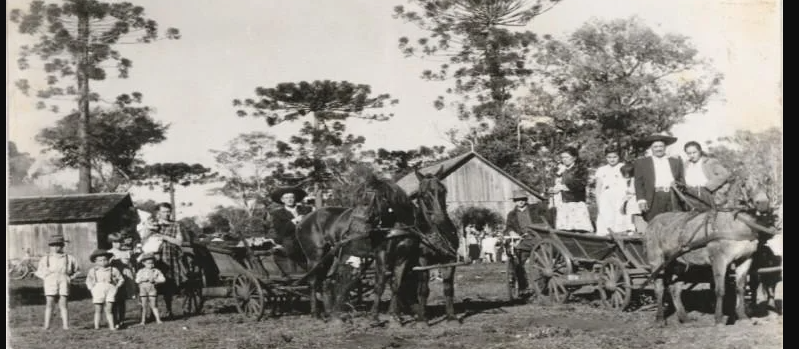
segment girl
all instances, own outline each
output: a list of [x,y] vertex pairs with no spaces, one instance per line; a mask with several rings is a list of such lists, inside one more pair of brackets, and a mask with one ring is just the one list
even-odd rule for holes
[[98,249],[91,254],[89,260],[96,265],[88,271],[86,280],[86,284],[92,295],[93,301],[95,305],[94,322],[94,329],[100,329],[101,315],[104,311],[109,327],[112,331],[117,329],[114,322],[114,316],[112,312],[113,306],[116,300],[116,295],[118,288],[124,284],[124,280],[120,272],[115,268],[110,266],[110,262],[113,254],[105,250]]
[[578,152],[576,148],[570,147],[562,151],[560,155],[563,166],[558,170],[556,184],[550,191],[553,194],[561,194],[561,202],[557,209],[556,218],[556,229],[579,232],[593,232],[593,227],[586,202],[586,188],[588,180],[588,170],[579,162]]
[[63,329],[69,329],[68,320],[69,316],[67,304],[69,293],[70,283],[78,274],[78,269],[76,261],[74,257],[64,253],[64,248],[66,241],[63,235],[55,235],[50,237],[48,244],[50,250],[49,254],[40,259],[38,267],[35,275],[43,280],[44,292],[46,299],[44,326],[45,330],[49,329],[52,314],[56,300],[58,296],[58,305],[62,322]]
[[157,291],[155,285],[164,283],[166,281],[162,272],[155,268],[155,256],[145,252],[140,259],[144,267],[137,272],[135,281],[139,286],[139,295],[141,299],[142,312],[141,325],[145,325],[147,316],[148,306],[152,311],[157,323],[162,323],[157,306]]
[[642,213],[637,203],[634,180],[634,166],[630,164],[626,164],[620,168],[620,172],[627,182],[627,189],[624,203],[621,210],[623,215],[625,215],[629,220],[626,231],[631,235],[636,232],[640,234],[645,231],[647,224],[643,218]]
[[608,235],[609,230],[615,233],[626,232],[629,227],[630,217],[621,213],[620,208],[626,200],[627,182],[619,169],[624,165],[620,160],[620,152],[614,147],[609,147],[605,152],[607,164],[597,169],[595,177],[596,179],[596,189],[597,207],[598,211],[596,224],[597,228],[597,235],[604,236]]

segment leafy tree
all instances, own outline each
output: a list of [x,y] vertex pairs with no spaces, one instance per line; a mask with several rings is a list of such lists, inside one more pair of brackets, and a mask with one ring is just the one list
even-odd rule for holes
[[[140,152],[143,147],[164,141],[168,126],[153,119],[150,115],[152,109],[147,106],[140,106],[142,95],[137,92],[131,95],[123,94],[118,97],[114,107],[105,109],[95,108],[90,119],[88,138],[92,168],[99,176],[100,182],[97,191],[115,191],[121,184],[129,184],[134,167],[143,163],[139,158]],[[81,163],[81,145],[83,141],[80,136],[80,113],[72,113],[59,120],[55,126],[43,129],[36,137],[37,141],[46,146],[45,151],[54,151],[60,154],[57,163],[60,168],[79,168]]]
[[459,207],[452,212],[451,214],[453,221],[458,222],[462,228],[470,224],[475,224],[479,231],[486,226],[493,226],[495,227],[504,223],[504,217],[499,213],[484,207],[469,206],[467,207]]
[[289,143],[278,142],[278,155],[293,159],[289,165],[290,169],[300,170],[314,186],[317,207],[322,205],[321,188],[333,176],[329,165],[354,152],[364,141],[363,137],[346,134],[345,121],[350,118],[384,121],[394,115],[369,113],[368,109],[380,109],[388,105],[398,103],[387,94],[372,95],[371,88],[367,85],[357,85],[346,81],[338,82],[326,80],[322,81],[291,83],[282,83],[273,88],[258,87],[255,91],[256,98],[236,99],[232,102],[240,117],[251,116],[265,118],[270,127],[286,122],[294,122],[304,118],[303,126],[297,135],[292,136]]
[[[28,94],[33,86],[44,86],[36,90],[37,108],[49,108],[44,101],[77,100],[79,143],[79,191],[85,193],[91,192],[91,157],[89,141],[91,112],[90,102],[100,101],[100,97],[90,89],[90,80],[98,81],[106,79],[109,60],[114,63],[120,78],[127,78],[132,64],[131,60],[124,57],[116,48],[118,44],[139,43],[150,43],[158,39],[158,22],[145,17],[143,7],[126,2],[103,2],[95,0],[66,0],[55,4],[39,0],[31,2],[27,10],[13,9],[10,14],[10,20],[18,25],[20,33],[33,36],[36,40],[35,44],[22,46],[18,64],[21,70],[30,69],[30,57],[38,57],[43,63],[42,69],[46,74],[46,83],[30,83],[27,79],[17,80],[16,85],[23,93]],[[180,35],[177,29],[171,28],[165,32],[167,39],[178,39]],[[49,109],[58,113],[58,105],[50,103]]]
[[277,142],[273,136],[263,132],[252,132],[240,135],[228,143],[226,150],[211,150],[217,163],[226,170],[226,174],[219,179],[225,182],[222,187],[213,189],[212,192],[222,194],[237,201],[251,216],[254,212],[258,203],[268,201],[268,193],[272,191],[278,183],[273,175],[282,165],[278,158],[276,148]]
[[149,199],[145,201],[138,201],[134,203],[134,205],[137,209],[153,213],[155,212],[158,204],[159,203],[151,199]]
[[170,202],[173,208],[173,219],[176,219],[175,215],[177,210],[175,203],[175,196],[177,185],[185,186],[207,183],[215,179],[217,174],[211,172],[211,169],[198,164],[191,165],[184,163],[157,163],[138,167],[134,170],[134,174],[133,178],[136,178],[136,184],[144,186],[149,186],[151,190],[156,186],[161,186],[165,192],[170,194]]
[[214,212],[208,215],[208,221],[207,226],[213,229],[214,232],[230,233],[237,237],[243,237],[264,236],[267,232],[270,226],[266,211],[262,208],[258,208],[254,215],[242,208],[217,206]]
[[8,141],[7,145],[8,177],[9,182],[11,186],[20,185],[27,179],[29,170],[35,161],[34,158],[27,153],[20,152],[14,142]]
[[442,160],[446,159],[445,147],[441,146],[428,147],[426,146],[420,146],[419,148],[408,150],[393,150],[391,151],[381,148],[376,151],[366,151],[362,155],[373,160],[381,172],[390,175],[395,181],[412,172],[414,168],[420,168]]
[[[411,0],[409,9],[401,5],[394,7],[394,17],[415,24],[427,34],[416,41],[404,36],[399,39],[399,47],[406,57],[417,56],[424,58],[443,58],[444,62],[435,70],[425,70],[422,74],[422,79],[434,81],[454,79],[454,87],[446,91],[463,98],[456,104],[459,116],[463,119],[474,118],[478,120],[485,118],[500,120],[508,116],[503,110],[511,99],[515,89],[522,85],[532,72],[526,63],[526,56],[531,52],[539,39],[537,35],[529,31],[518,32],[513,29],[526,26],[536,17],[550,9],[561,0]],[[440,95],[434,103],[439,110],[445,106],[445,99]]]
[[762,132],[738,131],[733,136],[720,138],[718,143],[710,146],[708,152],[719,160],[732,171],[735,176],[744,181],[751,188],[765,188],[773,206],[783,203],[783,133],[781,129],[771,128]]
[[564,41],[552,39],[545,41],[545,49],[534,56],[537,71],[544,76],[544,83],[530,91],[531,100],[527,105],[530,113],[552,117],[558,134],[557,147],[573,142],[580,143],[588,151],[587,158],[595,166],[601,161],[603,145],[615,143],[627,150],[631,156],[641,155],[645,149],[636,145],[635,140],[655,132],[668,131],[674,125],[684,121],[686,115],[704,111],[707,104],[717,92],[722,76],[710,67],[710,62],[702,59],[687,37],[674,34],[658,35],[636,17],[608,21],[594,20],[585,24]]

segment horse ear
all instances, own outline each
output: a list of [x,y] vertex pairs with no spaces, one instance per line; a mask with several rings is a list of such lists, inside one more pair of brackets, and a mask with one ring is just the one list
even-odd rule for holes
[[424,178],[424,176],[419,172],[418,168],[414,168],[414,172],[416,176],[417,180],[421,182]]
[[438,179],[442,179],[441,178],[444,172],[444,167],[442,166],[444,165],[440,166],[438,170],[435,174],[435,175]]

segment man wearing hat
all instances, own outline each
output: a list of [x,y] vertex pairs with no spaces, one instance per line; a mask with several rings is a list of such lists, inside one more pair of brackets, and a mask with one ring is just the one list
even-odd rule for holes
[[[310,207],[298,204],[307,196],[306,192],[300,188],[296,187],[281,187],[270,194],[271,201],[282,206],[270,212],[272,224],[272,229],[268,237],[274,239],[278,245],[285,249],[291,250],[295,240],[295,234],[297,225],[302,219],[306,215],[313,211]],[[281,260],[276,262],[283,264]],[[281,265],[281,267],[286,267],[286,265]]]
[[672,184],[676,181],[684,183],[684,169],[682,161],[678,159],[667,157],[665,151],[667,146],[676,142],[677,138],[664,133],[658,133],[642,139],[642,143],[650,148],[652,155],[637,160],[634,165],[634,182],[638,204],[643,214],[644,220],[648,222],[658,214],[665,212],[682,210],[679,200],[671,188]]
[[533,236],[529,234],[528,229],[532,227],[546,228],[550,228],[546,221],[543,217],[546,209],[541,203],[533,206],[528,204],[528,194],[523,190],[513,190],[512,199],[517,206],[508,213],[506,221],[506,228],[503,233],[506,237],[514,233],[521,235],[521,240],[514,248],[514,261],[516,278],[518,281],[518,287],[522,296],[529,296],[531,293],[525,271],[524,264],[529,257],[534,244]]
[[49,329],[52,313],[54,309],[56,296],[58,298],[58,305],[62,321],[63,328],[68,330],[68,309],[67,304],[70,283],[78,274],[78,267],[74,256],[64,253],[64,248],[67,241],[61,234],[50,236],[48,243],[50,253],[40,259],[35,275],[44,281],[44,293],[46,297],[46,302],[44,322],[44,328]]

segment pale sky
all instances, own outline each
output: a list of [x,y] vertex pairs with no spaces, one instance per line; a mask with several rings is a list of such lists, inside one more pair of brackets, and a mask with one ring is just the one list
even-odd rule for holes
[[[407,3],[403,0],[272,1],[256,0],[131,0],[145,7],[148,16],[158,21],[162,28],[179,27],[182,39],[146,45],[125,45],[120,51],[134,62],[129,79],[110,79],[92,86],[108,99],[122,92],[141,91],[146,104],[156,108],[155,118],[171,124],[166,141],[143,151],[145,162],[198,162],[207,166],[214,165],[209,149],[219,149],[239,133],[261,130],[286,138],[291,128],[269,128],[262,120],[236,117],[232,99],[252,97],[256,86],[270,87],[282,82],[330,79],[370,84],[374,93],[389,93],[401,103],[390,110],[396,116],[388,122],[349,124],[349,131],[366,136],[366,148],[408,149],[424,145],[447,145],[443,131],[460,124],[452,110],[437,111],[431,103],[447,86],[420,80],[421,70],[436,67],[439,63],[404,57],[397,48],[397,39],[403,35],[416,36],[415,27],[392,18],[393,6]],[[781,5],[775,0],[565,0],[549,12],[534,20],[529,29],[539,33],[563,37],[591,18],[612,19],[636,15],[659,33],[673,32],[690,36],[703,57],[710,58],[725,76],[721,93],[708,107],[706,114],[689,116],[686,123],[672,129],[681,140],[669,150],[677,155],[686,141],[715,139],[739,129],[760,130],[782,124],[782,64]],[[7,84],[8,136],[22,150],[40,157],[41,146],[32,139],[39,130],[56,122],[58,115],[34,110],[32,101],[13,88],[13,82],[29,72],[20,72],[16,67],[17,47],[28,40],[11,27],[8,36]],[[216,204],[230,204],[226,199],[205,197],[207,187],[181,190],[177,201],[191,201],[195,204],[183,214],[205,214]],[[164,193],[135,189],[134,199],[167,200]],[[28,1],[8,0],[8,8],[27,7]],[[59,176],[58,182],[75,183],[77,175]]]

